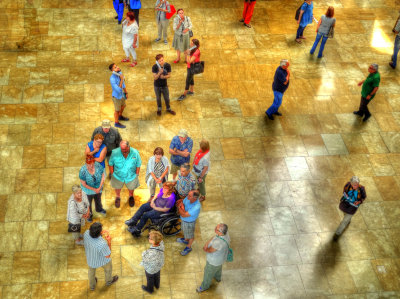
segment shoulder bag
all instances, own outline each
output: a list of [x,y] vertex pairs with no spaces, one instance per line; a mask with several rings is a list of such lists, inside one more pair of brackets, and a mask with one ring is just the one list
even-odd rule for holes
[[201,62],[198,62],[191,64],[190,70],[192,75],[194,75],[199,74],[204,72],[204,63],[206,62],[202,61],[199,61]]
[[227,244],[228,248],[228,253],[226,261],[229,262],[233,262],[233,249],[231,248],[230,247],[227,241],[224,239],[218,236],[217,237],[222,240]]

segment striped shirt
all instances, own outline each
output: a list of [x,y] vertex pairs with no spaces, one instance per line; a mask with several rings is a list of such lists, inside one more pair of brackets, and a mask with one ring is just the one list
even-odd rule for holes
[[195,181],[194,176],[190,173],[185,177],[186,176],[182,176],[179,172],[178,181],[177,179],[176,189],[181,197],[186,197],[190,191],[194,189],[195,185]]
[[147,250],[142,253],[142,260],[141,264],[144,268],[147,273],[151,274],[155,274],[159,272],[164,264],[164,244],[162,240],[159,245],[160,246],[154,247],[156,246],[152,246]]
[[156,163],[155,162],[154,170],[153,172],[156,177],[159,178],[160,178],[165,169],[165,168],[163,164],[160,159],[160,162]]
[[97,238],[92,238],[89,233],[88,229],[84,234],[84,244],[87,261],[89,268],[98,268],[103,266],[111,261],[111,258],[107,258],[111,253],[110,249],[107,242],[100,236]]
[[83,191],[82,193],[82,198],[81,202],[77,202],[74,198],[74,194],[71,195],[68,201],[67,220],[69,222],[72,224],[80,224],[82,219],[82,216],[87,213],[87,210],[89,206],[89,204],[87,196]]

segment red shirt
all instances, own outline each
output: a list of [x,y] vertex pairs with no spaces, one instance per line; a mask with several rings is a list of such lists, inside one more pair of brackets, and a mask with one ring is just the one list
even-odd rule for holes
[[[195,58],[194,63],[199,62],[200,62],[200,51],[201,50],[197,49],[196,50],[190,57],[191,59],[194,55]],[[187,63],[187,68],[190,68],[190,63]]]

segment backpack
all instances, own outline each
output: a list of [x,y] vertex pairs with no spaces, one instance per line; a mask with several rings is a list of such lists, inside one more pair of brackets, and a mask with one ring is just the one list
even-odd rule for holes
[[304,3],[302,4],[301,4],[299,8],[296,10],[295,19],[296,20],[298,21],[299,19],[301,8]]
[[228,253],[226,261],[229,262],[233,262],[233,249],[231,248],[230,247],[227,241],[224,239],[218,236],[217,237],[222,240],[227,244],[228,248]]

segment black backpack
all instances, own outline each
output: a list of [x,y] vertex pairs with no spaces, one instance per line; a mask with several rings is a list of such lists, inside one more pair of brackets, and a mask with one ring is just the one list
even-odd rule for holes
[[304,3],[302,4],[301,4],[299,8],[296,10],[295,19],[296,20],[298,21],[299,19],[301,8]]

